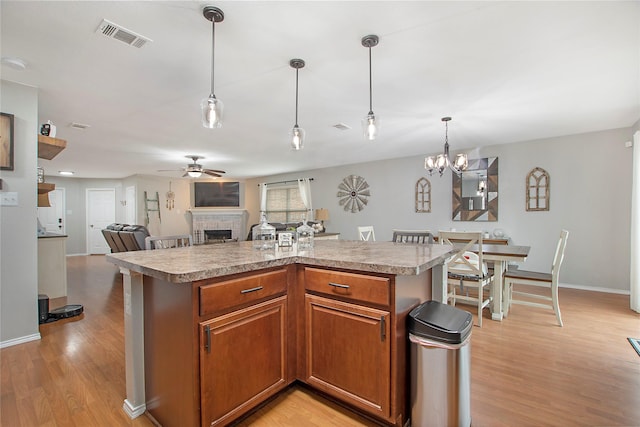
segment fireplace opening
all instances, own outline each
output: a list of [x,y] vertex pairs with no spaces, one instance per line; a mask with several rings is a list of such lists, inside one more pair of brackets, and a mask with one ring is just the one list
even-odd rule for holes
[[232,230],[204,230],[205,240],[207,242],[223,242],[232,239]]

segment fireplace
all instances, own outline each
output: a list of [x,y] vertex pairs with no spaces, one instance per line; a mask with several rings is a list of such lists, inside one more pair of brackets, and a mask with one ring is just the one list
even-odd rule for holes
[[205,243],[210,242],[223,242],[232,239],[232,230],[228,229],[224,230],[225,229],[218,229],[216,230],[204,230],[204,237]]
[[190,212],[192,216],[192,233],[195,245],[208,242],[236,240],[240,241],[246,239],[248,214],[246,210],[236,209],[192,209]]

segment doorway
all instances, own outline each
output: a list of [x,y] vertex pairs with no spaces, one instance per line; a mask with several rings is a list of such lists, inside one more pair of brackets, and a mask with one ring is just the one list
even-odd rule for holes
[[90,254],[105,254],[111,251],[103,235],[101,230],[107,227],[106,226],[115,222],[115,205],[116,201],[114,188],[103,188],[99,189],[86,189],[87,211],[87,228],[86,232],[87,238],[87,252]]
[[65,215],[66,209],[66,194],[64,188],[57,188],[48,193],[50,205],[50,207],[38,207],[37,210],[38,220],[48,233],[66,234],[66,219]]

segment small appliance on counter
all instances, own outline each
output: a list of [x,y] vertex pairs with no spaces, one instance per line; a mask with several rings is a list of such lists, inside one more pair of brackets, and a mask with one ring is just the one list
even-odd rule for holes
[[72,304],[63,306],[50,311],[49,310],[49,299],[47,295],[43,294],[38,294],[38,316],[39,324],[54,322],[61,319],[77,316],[83,313],[83,306],[79,304]]

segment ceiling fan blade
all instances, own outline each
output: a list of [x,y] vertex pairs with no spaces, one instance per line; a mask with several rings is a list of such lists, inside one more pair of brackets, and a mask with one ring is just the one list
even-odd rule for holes
[[204,171],[215,172],[213,173],[223,174],[227,172],[220,170],[208,169],[204,169]]
[[206,169],[207,170],[203,170],[202,172],[208,175],[216,177],[221,177],[221,175],[210,170]]
[[187,177],[188,175],[188,173],[186,173],[181,176],[183,177]]

